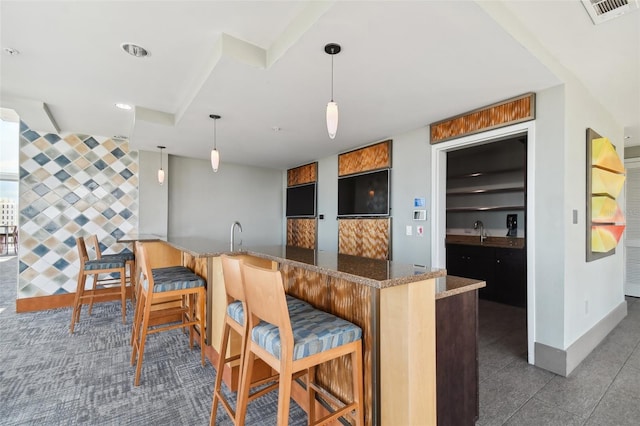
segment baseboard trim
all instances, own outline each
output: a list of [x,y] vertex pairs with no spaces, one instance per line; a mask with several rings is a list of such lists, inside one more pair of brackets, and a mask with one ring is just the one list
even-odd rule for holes
[[[74,302],[75,293],[66,293],[68,294],[33,297],[16,299],[16,312],[19,313],[46,310],[67,307],[72,307]],[[113,289],[101,289],[96,291],[95,302],[102,302],[115,300],[119,300],[119,295],[104,296],[100,296],[99,293],[104,292],[113,292]],[[127,285],[127,297],[130,298],[130,287]]]
[[569,375],[604,339],[619,323],[627,314],[627,302],[623,301],[600,321],[584,334],[565,350],[558,349],[538,342],[535,343],[535,365],[539,367],[555,373],[565,377]]

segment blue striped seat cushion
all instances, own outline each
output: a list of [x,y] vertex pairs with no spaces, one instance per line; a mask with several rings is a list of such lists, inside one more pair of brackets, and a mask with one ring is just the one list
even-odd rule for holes
[[[297,360],[312,355],[361,339],[362,333],[361,328],[352,323],[331,314],[309,307],[290,314],[292,330],[294,339],[293,360]],[[279,331],[277,327],[269,323],[262,321],[251,331],[252,340],[280,360],[281,346]]]
[[[239,301],[234,301],[227,306],[227,314],[236,322],[240,324],[244,324],[244,313],[242,303]],[[289,313],[296,312],[303,309],[311,308],[310,304],[306,302],[289,295],[286,295],[287,302]]]
[[101,255],[102,259],[120,259],[126,262],[127,261],[133,261],[135,257],[133,253],[127,252],[120,252],[122,253],[113,254]]
[[124,260],[120,259],[105,259],[107,260],[99,259],[95,259],[93,260],[85,261],[84,268],[85,271],[99,270],[112,269],[124,268],[124,264],[125,264]]
[[[154,284],[153,292],[155,293],[201,287],[205,287],[205,281],[188,268],[183,266],[174,266],[172,267],[158,268],[152,269]],[[148,290],[148,281],[144,280],[142,284],[145,290]]]

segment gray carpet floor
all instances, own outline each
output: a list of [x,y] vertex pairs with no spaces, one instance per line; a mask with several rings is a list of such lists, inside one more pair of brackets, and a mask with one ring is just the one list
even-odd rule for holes
[[[16,256],[0,257],[0,425],[208,425],[215,370],[207,359],[205,367],[201,365],[199,347],[189,348],[188,337],[179,329],[152,335],[147,339],[140,386],[133,386],[135,368],[129,365],[131,349],[129,342],[133,310],[129,303],[126,326],[121,323],[120,302],[102,303],[94,306],[92,316],[88,316],[85,309],[73,335],[69,333],[71,308],[16,314],[15,309],[17,273]],[[277,395],[276,391],[251,402],[246,421],[247,425],[276,425]],[[306,413],[292,401],[289,425],[306,425]],[[220,425],[232,425],[222,408],[218,408],[217,419]]]

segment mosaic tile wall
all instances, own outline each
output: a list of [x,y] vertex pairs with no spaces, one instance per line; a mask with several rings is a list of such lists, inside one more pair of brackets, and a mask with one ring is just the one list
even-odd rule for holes
[[[129,250],[128,246],[116,242],[119,237],[138,228],[138,152],[130,152],[128,142],[116,142],[110,139],[77,134],[41,134],[28,128],[25,123],[21,123],[20,130],[19,271],[18,298],[56,295],[75,292],[79,261],[74,237],[97,234],[103,254]],[[95,255],[90,248],[90,258]]]

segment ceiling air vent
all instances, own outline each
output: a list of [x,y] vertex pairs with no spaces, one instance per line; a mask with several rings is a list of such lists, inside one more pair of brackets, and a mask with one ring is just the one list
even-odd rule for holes
[[583,4],[595,25],[599,24],[627,13],[631,12],[640,8],[640,0],[581,0]]

